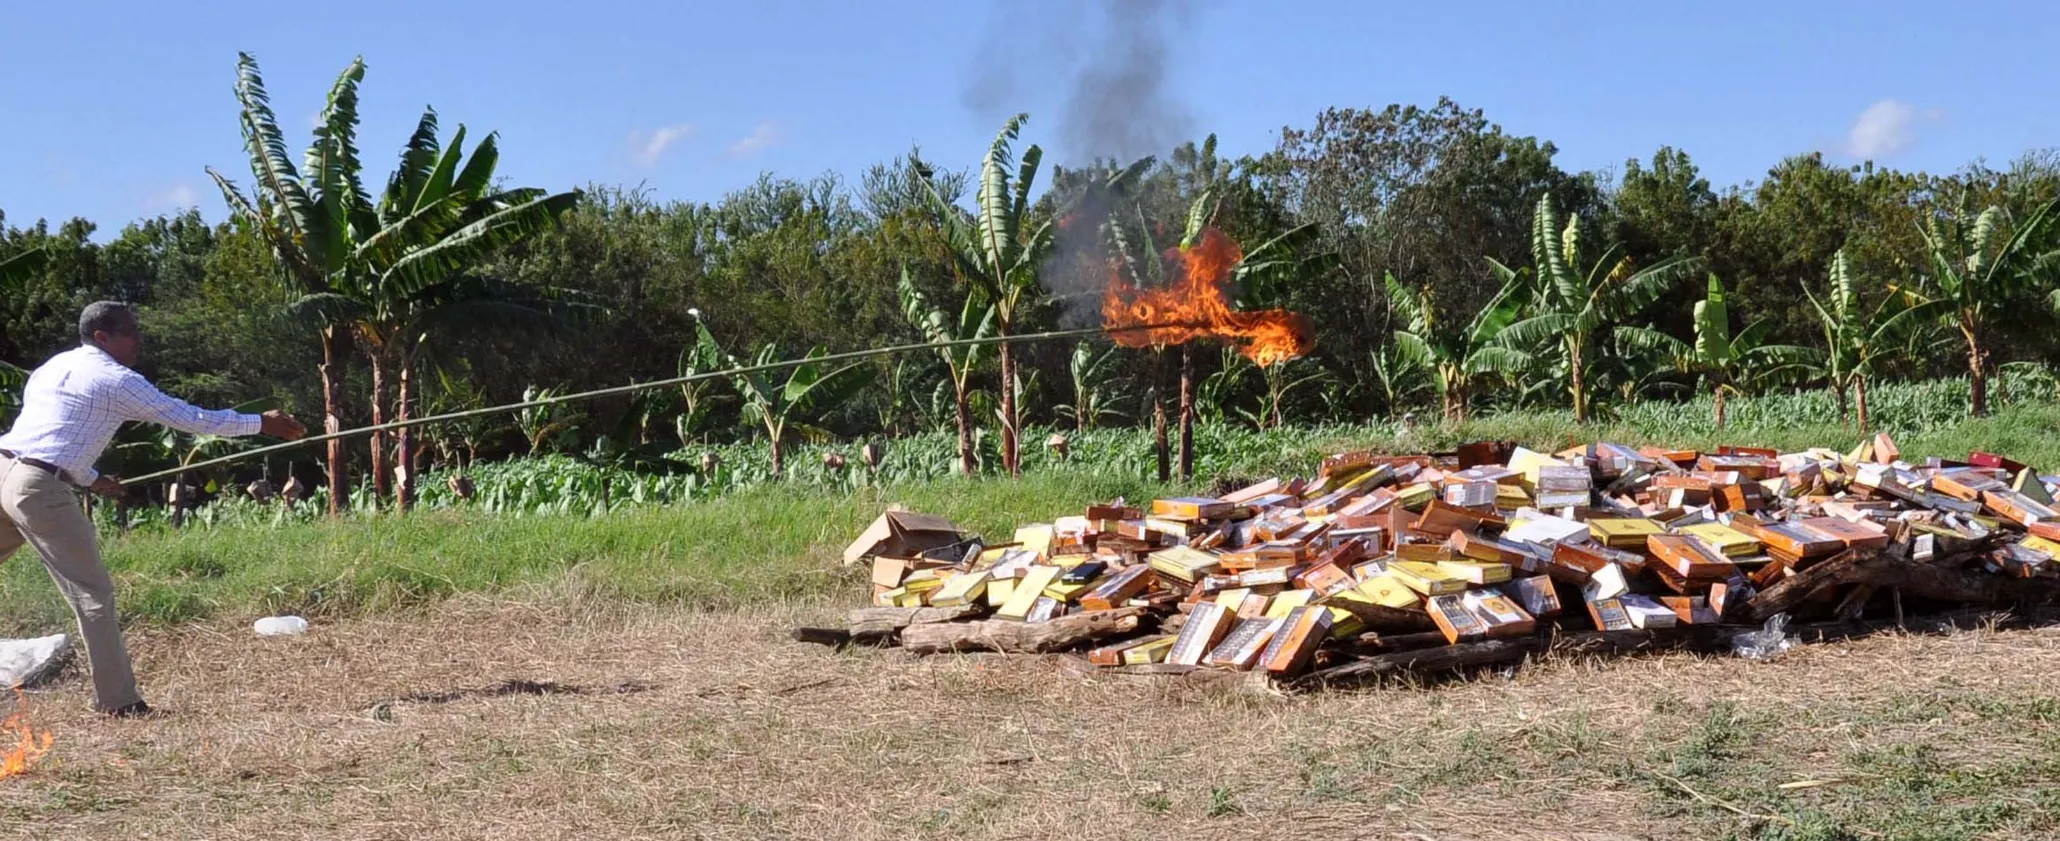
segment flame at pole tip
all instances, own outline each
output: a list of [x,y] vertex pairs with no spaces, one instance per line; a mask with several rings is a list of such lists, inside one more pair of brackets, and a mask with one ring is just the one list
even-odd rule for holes
[[1194,247],[1169,249],[1165,256],[1171,284],[1149,289],[1128,283],[1117,270],[1105,291],[1102,308],[1104,327],[1116,343],[1130,348],[1180,344],[1200,338],[1218,338],[1234,344],[1244,356],[1262,367],[1281,363],[1307,354],[1313,348],[1313,324],[1306,316],[1285,310],[1237,311],[1229,307],[1227,287],[1231,273],[1244,257],[1238,245],[1215,228],[1207,228]]

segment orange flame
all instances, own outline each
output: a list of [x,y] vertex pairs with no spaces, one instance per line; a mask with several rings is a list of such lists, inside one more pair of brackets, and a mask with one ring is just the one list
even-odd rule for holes
[[1116,343],[1133,348],[1180,344],[1200,338],[1218,338],[1234,343],[1246,357],[1265,367],[1305,355],[1313,346],[1313,325],[1305,316],[1284,310],[1236,311],[1229,306],[1226,290],[1231,272],[1244,257],[1238,246],[1221,232],[1210,227],[1193,248],[1167,250],[1166,258],[1174,280],[1169,286],[1145,289],[1125,281],[1119,272],[1109,283],[1102,306],[1104,326]]
[[17,687],[18,710],[0,723],[0,737],[10,732],[16,736],[16,744],[0,756],[0,779],[25,775],[50,748],[54,737],[47,731],[42,732],[39,739],[28,724],[26,717],[26,698]]

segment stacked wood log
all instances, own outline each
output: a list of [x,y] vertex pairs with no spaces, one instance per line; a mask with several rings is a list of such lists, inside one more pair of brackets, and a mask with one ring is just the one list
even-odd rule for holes
[[1705,452],[1596,443],[1547,454],[1500,442],[1480,442],[1446,453],[1397,456],[1352,451],[1325,458],[1314,478],[1273,478],[1219,495],[1089,504],[1082,513],[1020,526],[1007,540],[989,541],[936,518],[890,510],[846,553],[847,563],[872,559],[875,606],[854,611],[847,629],[798,629],[795,638],[829,644],[900,645],[919,653],[955,651],[1048,652],[1085,648],[1092,664],[1126,671],[1248,670],[1308,683],[1516,662],[1556,647],[1610,653],[1685,647],[1720,651],[1767,635],[1762,623],[1793,618],[1806,635],[1927,614],[2047,603],[2060,591],[2060,517],[2052,498],[2060,481],[1994,454],[1907,462],[1887,435],[1878,435],[1851,452],[1724,447]]

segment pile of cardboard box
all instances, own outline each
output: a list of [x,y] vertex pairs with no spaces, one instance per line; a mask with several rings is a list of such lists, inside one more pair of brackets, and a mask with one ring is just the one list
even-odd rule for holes
[[[1220,495],[1090,505],[1081,514],[1019,527],[1007,542],[984,542],[940,518],[890,510],[846,551],[847,563],[873,558],[874,603],[879,607],[950,608],[949,621],[1049,622],[1123,608],[1140,608],[1155,620],[1088,651],[1090,661],[1103,666],[1214,667],[1295,676],[1316,661],[1350,660],[1369,637],[1406,634],[1446,646],[1542,635],[1556,630],[1637,631],[1758,622],[1772,612],[1822,612],[1850,619],[1905,597],[1952,600],[1967,575],[2045,580],[2060,577],[2060,514],[2053,505],[2054,480],[1997,455],[1976,453],[1963,461],[1906,462],[1885,434],[1848,453],[1818,448],[1796,454],[1736,446],[1703,453],[1597,443],[1548,454],[1497,441],[1469,444],[1447,454],[1399,456],[1354,451],[1326,458],[1314,479],[1270,479]],[[1982,593],[2050,594],[2043,588],[1992,588]]]

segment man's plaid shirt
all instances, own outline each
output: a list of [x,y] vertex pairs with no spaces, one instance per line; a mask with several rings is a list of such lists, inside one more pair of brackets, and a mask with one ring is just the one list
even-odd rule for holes
[[189,433],[228,436],[253,436],[261,430],[261,416],[225,410],[204,410],[161,392],[142,375],[126,367],[99,348],[88,345],[58,354],[31,373],[23,394],[22,409],[11,430],[0,441],[0,447],[24,458],[35,458],[57,465],[82,484],[90,484],[99,476],[93,466],[122,423],[132,421],[156,423]]

